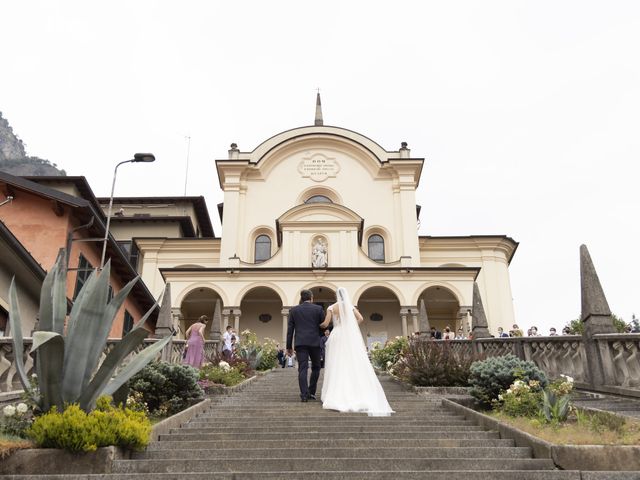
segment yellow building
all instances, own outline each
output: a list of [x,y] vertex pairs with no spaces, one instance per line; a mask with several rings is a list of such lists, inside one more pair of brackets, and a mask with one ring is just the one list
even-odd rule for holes
[[[417,224],[420,207],[416,205],[416,193],[425,159],[413,157],[405,142],[397,151],[389,151],[367,137],[346,129],[323,125],[318,96],[315,125],[281,132],[246,153],[232,143],[228,158],[215,161],[225,202],[217,207],[222,221],[222,237],[214,237],[205,207],[195,205],[194,197],[155,200],[115,199],[115,210],[121,214],[114,233],[119,240],[130,241],[143,279],[153,294],[160,295],[166,282],[170,282],[175,325],[182,332],[202,314],[212,315],[216,299],[221,301],[224,323],[255,331],[260,338],[284,339],[289,308],[298,303],[301,289],[312,289],[317,303],[330,304],[339,285],[347,289],[365,317],[361,330],[369,342],[417,332],[419,301],[424,300],[431,324],[439,329],[465,327],[472,304],[473,280],[478,281],[491,331],[515,323],[508,267],[518,244],[506,235],[451,237],[418,236]],[[133,212],[157,230],[164,214],[173,218],[172,235],[141,229],[139,221],[122,221]],[[193,228],[180,227],[180,220]]]

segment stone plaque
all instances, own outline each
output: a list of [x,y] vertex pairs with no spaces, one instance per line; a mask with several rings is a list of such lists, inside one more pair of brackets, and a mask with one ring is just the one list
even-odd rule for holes
[[307,177],[317,182],[321,182],[330,177],[335,177],[339,171],[340,167],[334,158],[329,158],[322,154],[314,154],[307,157],[304,157],[298,166],[298,170],[303,177]]

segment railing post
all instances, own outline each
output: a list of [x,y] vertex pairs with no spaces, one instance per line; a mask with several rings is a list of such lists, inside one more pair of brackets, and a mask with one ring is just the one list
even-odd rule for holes
[[587,248],[584,244],[580,246],[581,298],[581,320],[583,324],[583,338],[588,366],[589,382],[594,389],[607,383],[605,372],[613,370],[610,365],[605,367],[604,362],[611,362],[610,355],[602,355],[595,336],[599,334],[616,332],[611,316],[611,312]]

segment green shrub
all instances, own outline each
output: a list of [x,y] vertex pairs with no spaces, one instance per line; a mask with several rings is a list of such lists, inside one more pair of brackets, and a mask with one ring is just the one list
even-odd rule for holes
[[532,380],[538,381],[543,389],[548,382],[544,373],[531,362],[523,361],[511,354],[500,357],[494,357],[471,364],[469,382],[471,388],[470,393],[481,407],[489,408],[502,392],[508,390],[515,380],[521,380],[528,384]]
[[164,362],[150,363],[132,378],[129,383],[130,391],[142,393],[142,402],[146,404],[151,415],[160,416],[169,416],[179,412],[203,399],[204,393],[202,389],[198,384],[198,371],[191,366],[175,364]]
[[401,336],[399,336],[394,339],[388,341],[383,347],[378,343],[373,344],[370,355],[373,365],[377,368],[385,370],[392,368],[405,353],[408,347],[408,338]]
[[200,371],[200,382],[205,388],[210,384],[208,382],[219,385],[232,386],[236,385],[242,382],[245,378],[237,368],[228,366],[230,365],[224,361],[217,365],[208,365],[203,367]]
[[408,345],[403,357],[392,367],[391,372],[413,385],[420,386],[467,386],[471,364],[477,359],[474,355],[452,349],[450,343],[436,343],[432,341],[423,339],[413,339]]
[[115,407],[110,404],[110,397],[105,396],[98,400],[96,409],[87,415],[77,404],[69,405],[63,412],[58,412],[55,406],[51,411],[36,418],[27,433],[39,447],[48,448],[60,448],[73,452],[83,452],[94,451],[99,447],[114,445],[129,449],[138,450],[144,449],[148,443],[152,425],[143,413]]

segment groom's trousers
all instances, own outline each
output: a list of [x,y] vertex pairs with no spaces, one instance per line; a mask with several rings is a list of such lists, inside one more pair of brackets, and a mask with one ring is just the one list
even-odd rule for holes
[[[310,395],[316,395],[317,384],[320,373],[321,351],[321,347],[301,346],[296,346],[296,356],[298,361],[299,377],[299,383],[301,398],[306,399]],[[311,359],[312,365],[311,379],[307,380],[309,359]]]

